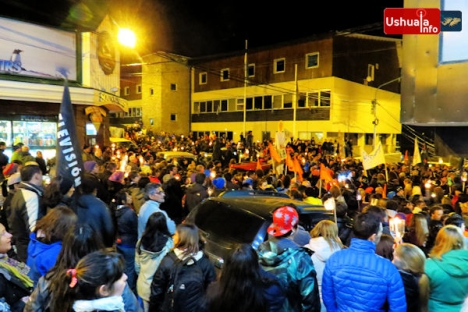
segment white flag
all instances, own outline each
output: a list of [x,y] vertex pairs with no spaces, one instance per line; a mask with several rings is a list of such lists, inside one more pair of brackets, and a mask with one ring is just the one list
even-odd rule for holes
[[420,151],[419,149],[418,140],[416,136],[415,140],[414,151],[412,163],[413,167],[414,166],[422,162],[421,157]]
[[368,154],[364,151],[362,151],[363,159],[363,166],[365,170],[367,170],[375,167],[381,164],[385,164],[385,157],[382,145],[379,143],[377,147],[369,154]]

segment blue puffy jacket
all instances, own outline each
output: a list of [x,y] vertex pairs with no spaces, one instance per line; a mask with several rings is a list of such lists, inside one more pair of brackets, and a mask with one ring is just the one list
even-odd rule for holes
[[375,251],[376,247],[374,242],[355,238],[352,238],[350,247],[334,253],[326,263],[322,283],[322,294],[323,300],[328,312],[339,311],[361,311],[365,312],[378,311],[406,312],[406,301],[404,288],[401,276],[396,267],[388,260],[376,254]]

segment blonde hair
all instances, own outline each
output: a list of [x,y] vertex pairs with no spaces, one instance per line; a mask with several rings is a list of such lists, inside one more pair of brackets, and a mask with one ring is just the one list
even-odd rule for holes
[[427,240],[429,233],[428,225],[427,223],[427,219],[425,215],[420,213],[417,213],[412,216],[410,224],[410,228],[413,228],[415,233],[416,243],[419,246],[424,246]]
[[429,280],[425,272],[425,265],[426,257],[422,250],[418,247],[412,244],[408,243],[402,243],[397,245],[395,249],[395,254],[396,258],[393,262],[398,269],[410,273],[419,277],[418,281],[419,291],[419,299],[420,303],[421,311],[424,312],[428,311],[428,302],[430,289],[429,286]]
[[327,220],[322,220],[318,222],[310,232],[311,237],[314,238],[319,237],[323,237],[327,241],[330,246],[332,250],[336,249],[337,244],[341,250],[343,245],[338,235],[338,229],[337,225],[333,221]]
[[443,255],[448,252],[452,250],[464,249],[464,237],[460,229],[454,225],[446,225],[440,229],[436,237],[435,244],[430,253],[429,252],[429,257],[441,260]]

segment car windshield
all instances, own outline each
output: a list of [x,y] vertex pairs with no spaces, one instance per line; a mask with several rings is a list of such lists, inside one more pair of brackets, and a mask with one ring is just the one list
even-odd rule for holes
[[196,216],[195,223],[201,230],[208,233],[208,234],[226,238],[226,240],[236,243],[252,243],[255,237],[265,221],[259,216],[239,210],[235,210],[228,207],[220,207],[223,203],[213,202],[206,202],[205,204],[200,206]]

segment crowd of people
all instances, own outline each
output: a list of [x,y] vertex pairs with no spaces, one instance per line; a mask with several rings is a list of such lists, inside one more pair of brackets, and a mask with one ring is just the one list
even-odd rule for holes
[[[271,142],[255,142],[252,137],[236,143],[220,137],[177,136],[163,134],[136,138],[136,147],[128,149],[114,145],[101,149],[87,145],[83,146],[84,171],[81,186],[76,189],[54,174],[54,160],[47,162],[45,170],[23,145],[13,161],[3,154],[5,144],[0,141],[0,164],[2,168],[2,203],[0,213],[0,310],[5,311],[342,311],[460,311],[468,294],[468,236],[465,225],[468,220],[468,195],[465,187],[466,171],[446,165],[422,163],[414,166],[406,162],[383,164],[368,170],[348,151],[342,158],[330,140],[326,145],[309,141],[291,140],[287,145],[287,157],[300,166],[277,163]],[[300,226],[298,212],[292,207],[282,207],[273,212],[273,222],[267,230],[268,239],[255,250],[249,244],[237,245],[219,273],[203,251],[204,243],[196,225],[183,222],[191,210],[205,199],[232,190],[257,190],[286,193],[292,199],[320,205],[330,201],[334,202],[336,219],[319,221],[309,233]],[[194,160],[183,158],[165,159],[158,156],[160,151],[186,150],[197,156]],[[241,170],[232,165],[241,162],[269,163],[269,169]],[[46,173],[51,175],[50,181],[43,178]]]

